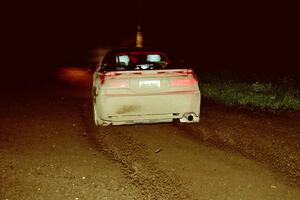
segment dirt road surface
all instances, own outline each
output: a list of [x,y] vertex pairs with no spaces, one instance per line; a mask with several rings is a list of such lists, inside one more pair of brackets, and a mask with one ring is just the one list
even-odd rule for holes
[[0,161],[0,200],[61,200],[144,199],[159,199],[240,200],[267,200],[300,199],[300,113],[283,113],[275,114],[238,108],[228,108],[204,99],[201,112],[201,122],[197,124],[183,124],[177,123],[98,127],[93,125],[90,83],[89,76],[79,70],[75,74],[61,75],[59,84],[53,84],[10,87],[3,89],[0,101]]

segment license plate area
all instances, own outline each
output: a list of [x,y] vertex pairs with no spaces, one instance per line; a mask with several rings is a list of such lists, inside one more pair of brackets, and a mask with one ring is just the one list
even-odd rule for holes
[[139,83],[139,88],[159,88],[161,87],[161,83],[160,80],[140,80]]

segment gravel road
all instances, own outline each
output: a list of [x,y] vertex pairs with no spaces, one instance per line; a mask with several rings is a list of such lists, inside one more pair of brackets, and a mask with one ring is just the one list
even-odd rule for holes
[[0,160],[0,200],[51,200],[58,199],[83,200],[118,199],[188,199],[219,200],[223,199],[244,200],[267,200],[300,199],[300,115],[300,113],[282,113],[276,114],[265,112],[226,107],[204,99],[201,112],[201,122],[197,124],[183,124],[177,123],[98,127],[93,126],[89,79],[82,74],[81,79],[55,84],[40,85],[36,84],[25,87],[7,87],[1,91],[3,95],[0,100]]

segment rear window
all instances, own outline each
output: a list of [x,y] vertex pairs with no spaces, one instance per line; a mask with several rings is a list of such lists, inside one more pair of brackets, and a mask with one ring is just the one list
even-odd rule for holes
[[154,51],[152,52],[124,52],[115,54],[111,54],[105,57],[102,63],[101,70],[104,71],[118,71],[139,70],[148,70],[167,69],[174,68],[166,54],[159,52]]

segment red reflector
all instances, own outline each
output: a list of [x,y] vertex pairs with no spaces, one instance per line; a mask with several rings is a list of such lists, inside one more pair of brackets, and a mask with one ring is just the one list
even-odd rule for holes
[[194,74],[193,70],[191,69],[185,69],[187,70],[178,71],[177,73],[186,75],[193,74]]
[[100,80],[100,81],[102,85],[105,81],[107,76],[108,77],[113,78],[117,76],[121,75],[121,73],[115,72],[111,71],[113,72],[105,72],[101,75]]
[[117,72],[111,71],[113,72],[105,72],[105,76],[107,76],[112,77],[121,75],[122,74]]
[[198,82],[194,79],[178,79],[176,80],[172,80],[171,82],[171,86],[184,86],[193,85],[197,83]]

